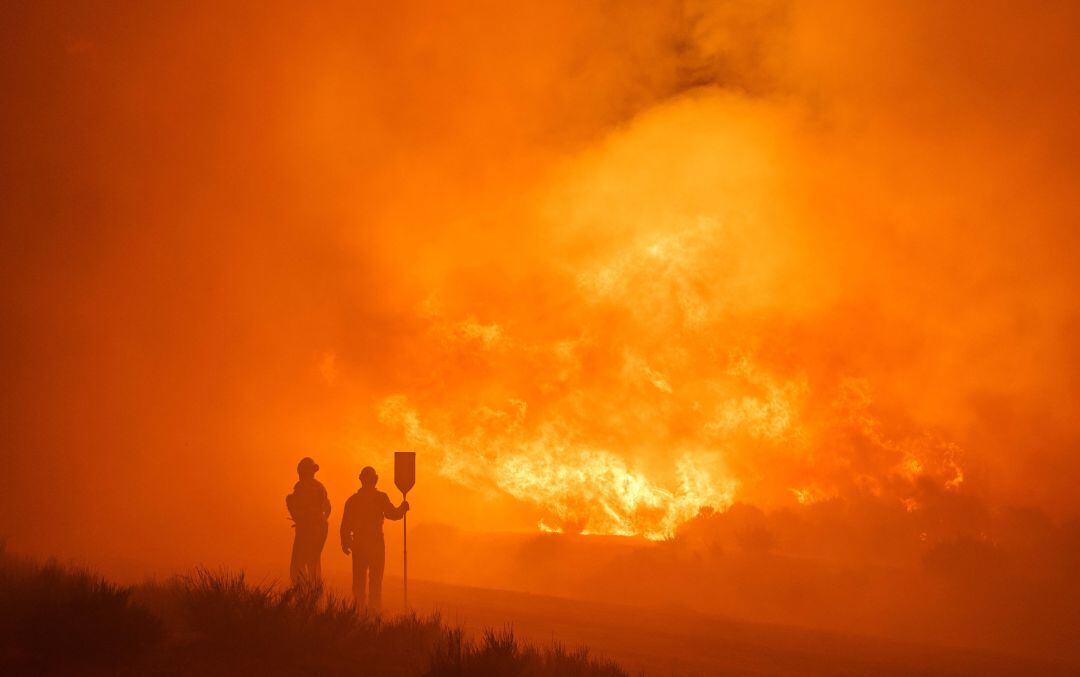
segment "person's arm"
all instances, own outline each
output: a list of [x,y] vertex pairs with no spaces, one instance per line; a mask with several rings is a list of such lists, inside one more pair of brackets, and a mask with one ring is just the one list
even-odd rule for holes
[[409,506],[408,502],[403,500],[401,504],[397,507],[393,506],[387,494],[383,494],[385,503],[384,508],[384,514],[387,519],[394,520],[399,520],[403,518],[405,514],[409,510]]
[[328,495],[324,487],[323,489],[323,503],[322,508],[323,518],[328,520],[331,513],[331,503],[329,502]]
[[341,545],[342,551],[348,556],[351,552],[352,535],[350,502],[346,501],[343,512],[340,531]]
[[294,509],[294,493],[291,493],[285,496],[285,501],[290,520],[292,520],[295,524],[296,520],[296,515]]

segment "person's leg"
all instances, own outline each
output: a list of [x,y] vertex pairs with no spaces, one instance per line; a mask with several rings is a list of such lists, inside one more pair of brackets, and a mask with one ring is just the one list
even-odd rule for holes
[[313,538],[311,556],[310,573],[312,582],[321,582],[321,554],[327,539],[328,531],[328,525],[320,525]]
[[369,577],[370,575],[369,594],[372,608],[376,611],[381,610],[381,600],[382,584],[385,561],[385,547],[381,538],[377,543],[373,544],[369,566],[370,570]]
[[365,581],[367,574],[366,554],[358,544],[354,544],[352,548],[353,591],[356,607],[362,609],[366,603],[365,596]]
[[290,579],[293,585],[298,584],[304,574],[303,571],[305,563],[301,530],[297,527],[294,532],[294,539],[291,556],[290,569]]
[[297,528],[295,547],[297,552],[299,575],[294,584],[302,581],[309,585],[317,581],[315,564],[317,552],[315,548],[318,541],[318,534],[317,527],[306,525],[302,528]]

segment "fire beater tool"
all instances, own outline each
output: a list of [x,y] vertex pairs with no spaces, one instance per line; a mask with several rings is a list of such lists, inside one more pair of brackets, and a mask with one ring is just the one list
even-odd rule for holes
[[[394,483],[402,493],[402,501],[406,500],[407,493],[415,485],[415,452],[408,452],[396,451],[394,461]],[[407,554],[407,512],[403,517],[403,590],[404,608],[408,610],[408,577]]]

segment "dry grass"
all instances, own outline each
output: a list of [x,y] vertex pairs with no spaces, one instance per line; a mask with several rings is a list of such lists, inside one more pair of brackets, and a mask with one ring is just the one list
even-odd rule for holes
[[591,657],[585,649],[569,651],[558,645],[539,647],[517,642],[511,630],[487,631],[476,642],[468,639],[460,628],[445,627],[438,615],[381,617],[360,612],[350,603],[316,587],[281,588],[248,582],[243,574],[201,569],[163,584],[150,584],[136,588],[118,586],[86,570],[60,566],[54,562],[39,564],[5,555],[0,549],[0,673],[7,675],[232,675],[236,674],[326,676],[350,675],[407,676],[542,676],[618,677],[626,674],[616,664]]

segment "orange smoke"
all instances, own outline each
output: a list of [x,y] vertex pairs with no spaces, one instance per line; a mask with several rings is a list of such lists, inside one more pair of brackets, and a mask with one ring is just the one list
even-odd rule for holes
[[325,3],[315,9],[271,2],[259,15],[207,5],[56,9],[24,5],[5,8],[4,233],[3,427],[10,465],[0,497],[0,533],[29,550],[161,563],[274,558],[287,537],[280,504],[299,456],[317,457],[335,505],[354,489],[359,466],[375,464],[388,484],[390,451],[408,446],[421,454],[413,520],[450,521],[474,530],[555,530],[668,538],[704,508],[723,510],[734,502],[795,510],[868,495],[916,517],[942,496],[1031,505],[1058,517],[1076,515],[1078,338],[1076,158],[1080,149],[1075,3],[981,3],[977,9],[897,2],[776,2],[512,3]]

